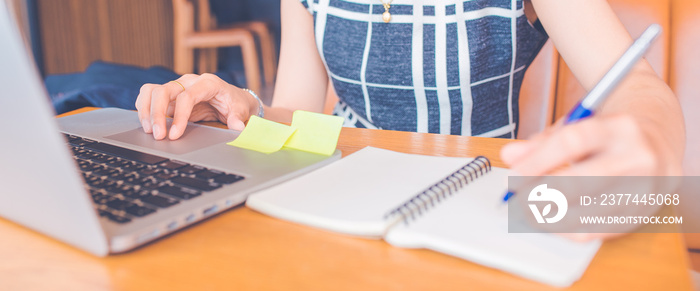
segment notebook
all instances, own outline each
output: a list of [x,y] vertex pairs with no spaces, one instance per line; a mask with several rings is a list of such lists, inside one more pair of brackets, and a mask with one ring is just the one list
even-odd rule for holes
[[373,238],[382,238],[391,245],[407,248],[425,248],[505,271],[520,276],[555,286],[568,286],[580,278],[600,246],[600,241],[577,243],[555,235],[536,233],[507,233],[507,206],[500,201],[507,188],[508,170],[491,166],[490,161],[484,157],[470,158],[438,157],[401,153],[369,146],[345,158],[297,178],[253,194],[247,200],[246,205],[259,212],[282,219],[340,233]]

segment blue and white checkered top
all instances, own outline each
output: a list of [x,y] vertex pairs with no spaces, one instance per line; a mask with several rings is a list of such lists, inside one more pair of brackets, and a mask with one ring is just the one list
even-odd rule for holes
[[514,138],[517,131],[518,117],[518,95],[525,70],[546,40],[546,34],[531,25],[524,14],[523,0],[392,0],[390,11],[392,18],[388,24],[381,19],[384,11],[381,0],[300,0],[313,16],[317,47],[339,99],[333,114],[346,117],[345,126],[448,134]]

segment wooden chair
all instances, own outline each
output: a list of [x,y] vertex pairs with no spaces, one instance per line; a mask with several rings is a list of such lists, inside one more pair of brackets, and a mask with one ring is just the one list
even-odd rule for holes
[[174,16],[174,69],[178,74],[195,73],[195,50],[197,50],[197,73],[215,72],[217,64],[216,48],[239,46],[242,52],[243,62],[248,88],[259,93],[262,85],[256,36],[260,43],[260,51],[262,55],[262,66],[266,85],[272,85],[276,71],[276,56],[274,40],[265,22],[255,21],[245,22],[226,27],[217,27],[216,22],[210,11],[210,5],[208,0],[172,0]]

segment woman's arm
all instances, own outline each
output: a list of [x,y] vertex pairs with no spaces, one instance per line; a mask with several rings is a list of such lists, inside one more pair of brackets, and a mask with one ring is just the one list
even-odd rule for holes
[[[291,122],[291,115],[293,110],[300,109],[316,112],[322,112],[324,107],[328,81],[326,70],[318,51],[315,40],[313,18],[311,14],[303,8],[299,0],[281,0],[281,25],[282,29],[280,57],[274,95],[272,102],[272,106],[279,109],[279,114],[270,115],[268,119]],[[283,113],[285,108],[287,112]]]
[[[685,140],[684,125],[680,107],[676,98],[670,89],[655,73],[644,59],[630,73],[605,103],[603,107],[594,117],[566,126],[556,126],[535,137],[530,141],[514,143],[502,150],[502,158],[517,172],[524,175],[562,174],[569,175],[680,175]],[[605,0],[566,1],[556,0],[531,0],[539,18],[556,47],[579,81],[587,90],[591,89],[633,41]]]
[[[172,82],[161,85],[147,84],[142,87],[136,102],[139,118],[146,133],[152,133],[155,139],[160,140],[168,136],[173,140],[182,136],[188,121],[210,121],[217,120],[227,124],[230,129],[243,130],[244,124],[250,116],[258,113],[258,101],[249,93],[226,82],[211,74],[194,75],[189,73],[176,80],[182,85]],[[328,79],[326,72],[315,45],[314,36],[313,19],[298,0],[281,0],[282,40],[279,68],[274,95],[273,106],[264,108],[266,119],[282,122],[291,122],[293,110],[322,111]],[[167,115],[173,116],[173,124],[170,129],[165,128]]]

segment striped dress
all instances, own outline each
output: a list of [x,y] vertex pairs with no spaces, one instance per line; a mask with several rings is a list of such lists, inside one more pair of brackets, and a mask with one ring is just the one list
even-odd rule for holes
[[381,19],[385,10],[380,0],[300,0],[314,18],[315,41],[339,100],[333,113],[346,118],[344,126],[461,135],[514,138],[517,132],[518,116],[518,95],[525,70],[547,39],[543,31],[530,24],[524,14],[523,0],[392,0],[390,11],[392,18],[388,24]]

